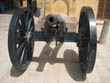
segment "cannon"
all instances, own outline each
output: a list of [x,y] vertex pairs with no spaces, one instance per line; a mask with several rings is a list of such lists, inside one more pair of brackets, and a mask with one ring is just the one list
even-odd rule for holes
[[62,44],[64,41],[64,35],[67,29],[65,25],[66,25],[64,21],[60,15],[56,15],[50,14],[46,17],[46,20],[44,29],[42,29],[42,33],[43,31],[45,41],[48,42],[52,40],[54,38],[56,42],[56,46],[57,45],[57,41],[61,42]]
[[10,23],[8,37],[8,44],[9,56],[12,63],[15,68],[22,71],[26,70],[28,66],[32,59],[34,47],[34,42],[37,41],[44,41],[48,43],[49,42],[56,41],[56,46],[58,41],[59,42],[62,44],[64,43],[62,42],[76,42],[78,48],[79,54],[79,61],[81,70],[83,74],[90,73],[93,71],[94,66],[96,57],[97,43],[96,24],[96,23],[93,11],[91,7],[85,6],[81,9],[80,15],[78,29],[78,33],[76,32],[68,32],[68,27],[66,27],[66,23],[64,19],[59,15],[55,14],[50,14],[46,16],[46,20],[43,28],[42,26],[40,31],[35,31],[35,26],[34,22],[33,13],[32,9],[29,7],[22,7],[17,9],[13,15]]

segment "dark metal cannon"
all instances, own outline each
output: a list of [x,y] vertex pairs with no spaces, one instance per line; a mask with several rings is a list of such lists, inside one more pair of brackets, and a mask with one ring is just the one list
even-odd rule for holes
[[63,23],[64,21],[60,15],[50,14],[46,17],[46,24],[47,22],[49,26],[50,24],[50,26],[59,24],[62,20]]
[[62,42],[60,43],[64,42],[64,34],[65,34],[67,29],[66,26],[65,22],[64,21],[60,15],[49,14],[46,18],[46,20],[43,31],[44,37],[46,42],[48,42],[52,40],[54,38],[56,42],[56,46],[57,45],[57,41]]
[[44,26],[45,27],[42,27],[40,31],[35,31],[35,27],[34,22],[33,13],[31,9],[32,8],[26,7],[27,8],[21,7],[23,8],[18,8],[16,12],[13,14],[10,25],[9,30],[8,39],[8,43],[9,55],[12,63],[14,67],[20,70],[26,70],[32,58],[33,54],[34,45],[34,41],[42,41],[51,42],[55,40],[57,46],[57,41],[63,44],[63,42],[76,42],[78,47],[79,53],[79,57],[81,70],[84,74],[92,72],[94,67],[96,55],[97,43],[96,27],[96,23],[93,11],[91,7],[83,7],[81,10],[80,16],[78,29],[78,33],[74,32],[68,32],[65,21],[64,20],[61,16],[52,14],[48,14],[50,15],[46,16],[46,20]]

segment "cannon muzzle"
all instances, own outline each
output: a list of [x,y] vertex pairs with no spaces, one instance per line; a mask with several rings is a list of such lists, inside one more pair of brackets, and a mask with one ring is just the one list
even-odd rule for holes
[[51,26],[55,25],[59,23],[59,16],[57,15],[49,14],[46,18],[46,22]]

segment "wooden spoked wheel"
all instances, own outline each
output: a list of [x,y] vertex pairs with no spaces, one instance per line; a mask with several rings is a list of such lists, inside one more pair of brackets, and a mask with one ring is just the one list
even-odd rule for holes
[[83,7],[80,14],[79,27],[78,31],[79,37],[78,45],[79,51],[79,55],[80,63],[81,71],[84,73],[88,72],[87,73],[93,72],[92,71],[94,67],[96,57],[97,41],[96,27],[96,23],[93,11],[90,7]]
[[8,43],[9,55],[12,63],[15,68],[21,70],[25,70],[28,66],[32,58],[34,47],[34,41],[32,41],[33,33],[35,30],[33,15],[29,9],[27,8],[19,8],[13,15],[11,21],[9,29],[8,39]]

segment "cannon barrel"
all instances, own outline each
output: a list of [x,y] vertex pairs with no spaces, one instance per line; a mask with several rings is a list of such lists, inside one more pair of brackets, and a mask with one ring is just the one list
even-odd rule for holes
[[46,18],[46,21],[50,26],[58,24],[59,22],[62,18],[58,15],[49,14]]

